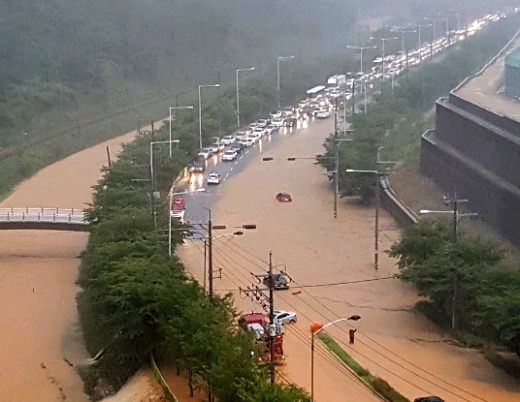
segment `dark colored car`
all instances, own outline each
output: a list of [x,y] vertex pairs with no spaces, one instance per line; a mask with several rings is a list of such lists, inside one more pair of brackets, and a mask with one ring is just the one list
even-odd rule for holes
[[[273,286],[275,290],[285,290],[289,289],[289,282],[286,277],[286,275],[282,272],[277,274],[273,274]],[[269,286],[269,276],[264,276],[263,281],[264,286]]]
[[290,194],[289,193],[281,192],[276,195],[276,199],[280,202],[292,202],[292,198]]
[[237,142],[233,144],[232,144],[229,149],[236,151],[237,153],[241,153],[244,149],[245,148],[244,145]]
[[206,164],[204,160],[196,160],[194,161],[188,165],[188,168],[189,172],[196,173],[203,173],[205,170]]
[[429,396],[425,397],[422,397],[414,399],[414,402],[445,402],[444,400],[439,397],[435,396]]

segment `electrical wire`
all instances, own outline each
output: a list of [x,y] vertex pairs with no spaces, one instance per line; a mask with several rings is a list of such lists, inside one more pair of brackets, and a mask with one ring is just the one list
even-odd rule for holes
[[[469,400],[458,394],[435,383],[417,374],[396,361],[386,356],[359,339],[358,342],[362,344],[371,350],[380,355],[390,362],[398,366],[414,375],[424,381],[442,389],[447,392],[469,402]],[[327,284],[309,285],[297,285],[293,288],[301,289],[330,286],[351,284],[362,283],[396,278],[394,276],[389,277],[375,278],[364,280],[339,282]],[[487,402],[486,400],[477,396],[431,374],[403,358],[400,359],[436,379],[460,391],[477,398],[478,399]],[[359,352],[356,352],[362,357],[372,362],[378,366],[404,381],[414,386],[424,392],[429,392],[421,387],[403,378],[389,369],[382,366]],[[258,267],[263,268],[259,265],[239,252],[232,249],[227,243],[221,243],[250,263]],[[341,318],[307,291],[307,293],[312,299],[332,314],[338,318]],[[233,245],[243,250],[248,254],[262,262],[265,262],[261,258],[232,242]],[[217,253],[231,265],[235,266],[239,265],[225,256],[225,254],[219,251]],[[374,343],[398,358],[400,357],[367,336]],[[305,301],[306,300],[300,299],[320,315],[323,314]],[[225,275],[234,285],[238,285],[229,276]],[[294,309],[290,302],[285,299],[283,300]],[[302,339],[301,335],[295,334],[298,338]],[[347,333],[345,329],[340,328],[341,331]],[[238,273],[245,277],[238,269]],[[233,289],[230,291],[237,291]]]
[[[345,375],[351,379],[356,381],[360,381],[344,364],[339,362],[335,357],[330,354],[328,350],[323,351],[319,349],[314,353],[316,353],[335,368],[342,374]],[[296,327],[292,328],[293,335],[301,341],[307,346],[310,347],[311,343],[302,331]],[[238,273],[247,280],[249,277],[243,275],[239,270],[243,268],[239,266]],[[287,303],[294,309],[294,305],[293,307],[288,301]],[[224,255],[219,250],[218,254]],[[306,318],[311,321],[307,316]],[[236,266],[238,264],[232,264]]]
[[[426,378],[421,376],[415,372],[409,369],[398,362],[381,353],[360,340],[358,338],[358,342],[375,352],[385,359],[422,380],[435,386],[445,391],[466,401],[471,402],[471,401],[460,395]],[[304,292],[308,295],[317,303],[324,308],[333,315],[334,319],[341,318],[329,308],[317,299],[311,294],[304,290]],[[307,302],[303,298],[299,299],[312,309],[321,315],[322,313],[317,310]],[[465,393],[473,396],[471,393],[461,388],[454,387]],[[359,355],[368,360],[373,361],[358,351],[357,352]],[[390,370],[383,367],[382,368],[391,373],[395,375],[396,377],[401,378]],[[340,327],[338,329],[346,334],[348,334],[346,330]],[[414,385],[422,391],[425,390],[419,387],[420,386]],[[482,401],[489,402],[484,399],[476,397]],[[423,370],[421,371],[425,372],[430,375],[431,374]],[[327,320],[332,320],[326,317]],[[436,378],[435,375],[431,377]],[[373,362],[378,365],[380,364]],[[407,380],[404,381],[408,382]]]
[[[420,379],[464,400],[469,401],[468,399],[428,379],[423,377],[394,360],[371,347],[362,341],[358,340],[359,343],[361,343],[368,348],[383,357],[390,362],[409,372]],[[429,373],[422,369],[419,370],[442,382],[449,385],[458,390],[472,396],[476,397],[480,400],[487,402],[486,400],[474,395],[471,393],[459,387],[457,387]],[[337,285],[361,283],[387,279],[394,279],[395,275],[390,277],[376,278],[365,280],[356,281],[338,282]],[[312,299],[336,317],[337,318],[341,318],[329,308],[319,301],[311,294],[306,291],[304,292],[312,298]],[[336,284],[309,285],[311,286],[299,285],[293,281],[297,286],[294,288],[303,289],[314,287],[332,286]],[[233,242],[232,244],[242,249],[252,256],[261,261],[261,259],[250,252],[242,248]],[[323,314],[317,310],[304,300],[300,299],[320,315]],[[390,370],[381,366],[382,368],[400,378],[402,378]],[[415,386],[422,391],[426,391],[415,384],[409,383]],[[359,355],[371,361],[369,358],[358,352]],[[347,333],[344,329],[340,328],[341,331]],[[410,364],[409,362],[402,358],[402,360]],[[287,303],[290,304],[286,299],[283,300]],[[417,366],[412,364],[416,368],[420,368]],[[408,382],[408,380],[402,380]],[[370,338],[375,343],[377,343]]]

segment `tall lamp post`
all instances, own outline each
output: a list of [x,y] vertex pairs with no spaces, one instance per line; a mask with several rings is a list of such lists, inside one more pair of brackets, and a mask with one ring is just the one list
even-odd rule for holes
[[248,68],[242,69],[237,69],[236,72],[236,98],[237,118],[237,126],[239,129],[240,125],[240,107],[239,86],[239,74],[240,72],[249,71],[254,71],[256,67],[252,67]]
[[362,318],[358,315],[353,315],[347,318],[341,318],[328,323],[324,325],[320,323],[315,322],[310,324],[311,338],[311,402],[314,402],[314,360],[315,340],[315,336],[322,331],[329,327],[344,321],[356,321]]
[[418,46],[419,56],[419,60],[422,61],[422,57],[421,46],[422,45],[421,38],[421,29],[424,27],[431,27],[434,25],[430,24],[419,24],[418,27]]
[[387,38],[377,37],[370,37],[371,40],[378,40],[382,42],[382,77],[381,81],[384,81],[385,75],[385,42],[389,40],[398,40],[398,38],[396,37]]
[[290,55],[292,56],[281,56],[277,57],[277,101],[278,109],[280,109],[281,103],[280,82],[280,62],[283,61],[293,60],[294,59],[294,55]]
[[199,115],[199,142],[200,148],[201,150],[203,146],[202,143],[202,119],[201,98],[201,90],[202,88],[211,87],[220,87],[220,84],[204,84],[198,86],[198,109]]
[[416,33],[416,31],[414,30],[407,29],[404,29],[400,30],[395,30],[397,31],[392,30],[392,32],[400,33],[402,37],[402,52],[405,54],[406,58],[406,64],[407,68],[409,66],[408,53],[407,49],[405,49],[405,35],[411,33]]
[[379,221],[380,199],[380,193],[379,189],[380,185],[380,177],[388,175],[391,172],[387,171],[382,172],[374,170],[365,170],[347,169],[346,172],[349,173],[374,174],[376,178],[376,184],[375,191],[376,195],[375,212],[375,219],[374,242],[374,267],[377,271],[379,264]]
[[453,266],[454,273],[453,282],[453,295],[452,300],[451,323],[452,330],[456,328],[456,309],[458,288],[457,257],[457,248],[460,218],[469,217],[477,217],[478,213],[461,213],[459,209],[459,204],[470,202],[466,199],[458,199],[456,195],[453,198],[445,197],[446,204],[453,206],[453,210],[431,210],[423,209],[419,211],[420,215],[433,214],[449,214],[453,215]]
[[360,71],[363,75],[363,56],[364,50],[377,48],[377,46],[355,46],[347,45],[347,48],[350,49],[355,49],[360,51]]
[[[171,147],[172,142],[173,143],[179,143],[179,140],[170,140],[168,141],[151,141],[150,144],[150,153],[149,151],[150,160],[149,165],[150,163],[150,179],[152,191],[151,197],[153,198],[156,190],[155,170],[154,167],[154,146],[156,145],[169,143]],[[155,215],[155,207],[153,210],[153,211]],[[155,202],[154,205],[155,206]]]
[[174,107],[169,107],[169,139],[170,143],[169,148],[169,156],[171,159],[172,155],[172,110],[191,109],[195,108],[192,106],[178,106]]

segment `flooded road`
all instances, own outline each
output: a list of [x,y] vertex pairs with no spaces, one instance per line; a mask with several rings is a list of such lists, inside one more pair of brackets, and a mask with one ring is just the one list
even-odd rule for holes
[[[286,269],[293,280],[290,290],[275,292],[275,308],[298,312],[298,323],[287,327],[284,345],[287,363],[279,369],[280,378],[310,389],[310,323],[317,321],[324,323],[358,314],[363,318],[355,324],[357,329],[355,345],[348,345],[348,324],[341,323],[327,330],[348,352],[372,373],[381,377],[410,399],[427,395],[438,395],[449,401],[517,402],[520,396],[520,383],[491,366],[477,351],[457,348],[449,344],[447,336],[421,316],[414,313],[413,306],[417,298],[415,288],[394,279],[384,279],[396,273],[394,262],[381,252],[379,270],[375,271],[372,264],[374,244],[374,209],[358,207],[355,203],[341,199],[338,220],[333,220],[333,194],[320,168],[310,160],[286,161],[286,157],[311,157],[321,152],[324,138],[333,131],[332,119],[316,122],[289,137],[281,139],[276,146],[256,156],[243,171],[229,178],[219,190],[219,196],[213,207],[213,224],[226,225],[230,229],[216,232],[215,236],[236,230],[231,228],[247,223],[257,224],[257,231],[246,231],[241,237],[223,236],[214,242],[215,291],[234,293],[237,309],[244,311],[261,311],[261,307],[237,289],[259,284],[251,274],[260,275],[267,270],[268,252],[272,251],[275,270]],[[369,392],[318,343],[315,358],[315,398],[319,401],[375,401],[379,399]],[[181,256],[194,276],[203,282],[203,243],[195,239],[181,248]],[[400,236],[396,223],[384,212],[380,220],[380,250],[386,250]],[[279,203],[274,196],[279,192],[290,192],[293,203]],[[275,159],[267,163],[261,160],[270,155]]]

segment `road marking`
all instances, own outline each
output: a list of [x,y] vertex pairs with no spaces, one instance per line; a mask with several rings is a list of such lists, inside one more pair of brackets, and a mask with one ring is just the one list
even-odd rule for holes
[[244,156],[242,156],[244,155],[240,156],[239,160],[240,158],[240,160],[243,159]]
[[[233,167],[231,167],[230,170],[231,171],[235,168]],[[228,172],[228,174],[229,174],[229,173]]]
[[229,175],[229,173],[227,173],[225,177],[225,180]]

